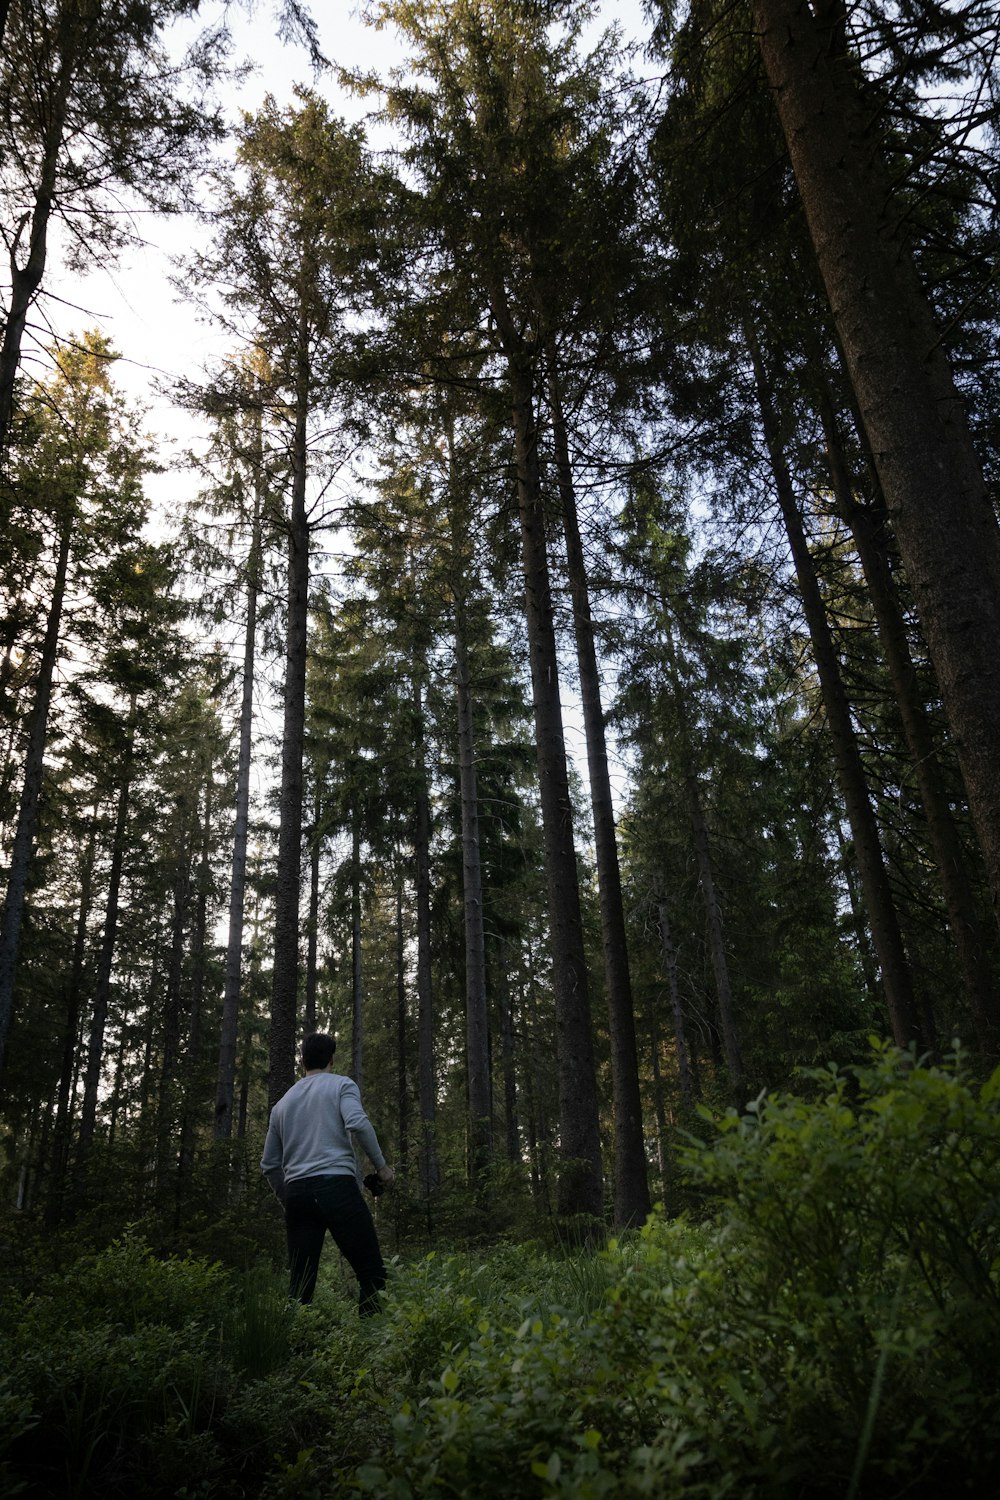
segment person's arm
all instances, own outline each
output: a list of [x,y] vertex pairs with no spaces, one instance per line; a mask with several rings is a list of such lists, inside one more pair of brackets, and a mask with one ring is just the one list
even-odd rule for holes
[[390,1184],[394,1179],[394,1171],[386,1162],[374,1129],[363,1108],[359,1090],[353,1080],[345,1079],[340,1099],[341,1111],[345,1126],[353,1138],[363,1149],[375,1167],[380,1180]]
[[262,1171],[280,1203],[284,1204],[285,1200],[284,1174],[282,1167],[282,1146],[279,1132],[273,1120],[269,1124],[261,1165]]

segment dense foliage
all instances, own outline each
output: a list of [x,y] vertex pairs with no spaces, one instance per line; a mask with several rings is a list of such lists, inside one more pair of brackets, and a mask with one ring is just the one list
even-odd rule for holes
[[779,1094],[722,1117],[711,1144],[688,1147],[685,1170],[713,1209],[709,1218],[668,1220],[659,1209],[643,1229],[597,1253],[505,1242],[488,1249],[396,1257],[381,1317],[361,1323],[332,1266],[315,1307],[295,1310],[265,1264],[241,1273],[202,1259],[156,1258],[132,1236],[38,1278],[7,1262],[2,1334],[4,1478],[39,1495],[371,1495],[399,1500],[422,1495],[782,1495],[983,1494],[999,1470],[1000,1219],[1000,1072],[980,1087],[959,1067],[926,1067],[890,1050],[860,1070],[823,1070],[807,1081],[812,1099]]
[[[492,1493],[890,1494],[962,1483],[974,1494],[997,1469],[997,1059],[1000,1054],[1000,571],[995,270],[998,16],[988,0],[696,0],[648,5],[631,44],[589,0],[383,0],[366,8],[369,35],[396,39],[399,67],[337,68],[337,24],[290,0],[270,7],[284,40],[305,42],[311,81],[230,120],[233,7],[185,0],[1,0],[0,12],[0,791],[0,1187],[5,1297],[0,1415],[10,1482],[75,1494]],[[361,1331],[333,1288],[313,1312],[288,1310],[275,1279],[283,1225],[257,1171],[268,1108],[292,1083],[300,1038],[333,1030],[398,1178],[377,1212],[397,1269],[382,1322]],[[157,367],[159,350],[117,346],[78,311],[77,273],[125,262],[162,213],[200,215],[174,281],[221,351],[170,383],[193,447],[181,460],[123,388],[121,356]]]

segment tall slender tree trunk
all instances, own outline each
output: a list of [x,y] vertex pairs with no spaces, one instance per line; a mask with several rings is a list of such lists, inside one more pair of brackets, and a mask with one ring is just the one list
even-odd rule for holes
[[[131,974],[126,992],[127,996],[119,1029],[114,1081],[111,1092],[107,1143],[109,1147],[113,1146],[118,1128],[119,1117],[125,1113],[123,1102],[124,1082],[124,1067],[127,1042],[127,1024],[131,1006]],[[123,1130],[125,1123],[124,1118],[122,1122]]]
[[313,822],[309,842],[309,890],[304,1009],[304,1031],[306,1035],[315,1032],[317,1024],[318,952],[321,860],[322,844],[322,817],[321,796],[317,777],[317,784],[314,791]]
[[658,1028],[654,1022],[650,1029],[650,1047],[649,1056],[653,1087],[654,1107],[657,1135],[657,1161],[659,1172],[661,1201],[666,1204],[668,1196],[668,1153],[667,1144],[668,1126],[664,1095],[665,1090],[660,1061],[660,1038]]
[[405,1164],[409,1153],[409,1124],[410,1114],[408,1080],[409,1037],[408,1032],[406,969],[406,937],[404,915],[403,869],[401,858],[397,864],[396,883],[396,1027],[398,1159]]
[[462,610],[458,607],[455,625],[455,674],[458,726],[463,872],[463,899],[465,946],[466,1044],[468,1094],[471,1130],[471,1168],[473,1179],[489,1164],[493,1154],[493,1138],[482,877],[479,834],[478,784],[475,757],[475,741],[468,654],[463,632]]
[[821,408],[832,482],[839,512],[851,529],[879,628],[880,638],[894,691],[935,858],[949,922],[980,1047],[987,1053],[995,1052],[1000,1035],[1000,1006],[969,876],[967,861],[944,786],[943,774],[912,659],[904,616],[892,575],[885,533],[887,517],[879,517],[856,499],[831,402],[823,396]]
[[181,1116],[174,1226],[179,1227],[185,1195],[193,1175],[195,1151],[195,1091],[202,1059],[208,904],[212,881],[211,862],[214,809],[214,760],[209,754],[205,771],[201,839],[190,953],[191,961],[190,1003],[186,1044],[181,1076]]
[[677,957],[672,938],[666,901],[660,899],[657,904],[657,909],[664,969],[667,982],[677,1053],[679,1084],[682,1105],[688,1113],[693,1109],[696,1092],[692,1075],[690,1055],[677,975]]
[[862,97],[832,6],[800,0],[750,0],[762,58],[774,97],[837,332],[924,632],[964,776],[972,818],[985,859],[996,919],[1000,922],[1000,533],[986,490],[961,399],[956,391],[940,333],[905,240],[900,208],[893,202],[879,146],[880,116]]
[[292,448],[292,482],[288,532],[287,608],[279,834],[276,878],[268,1094],[271,1107],[295,1081],[299,959],[299,916],[300,894],[309,570],[309,530],[306,510],[307,416],[310,383],[307,320],[303,301],[298,331],[295,423]]
[[253,521],[247,571],[246,605],[235,819],[231,873],[229,915],[214,1122],[214,1132],[216,1140],[229,1139],[232,1133],[241,984],[244,919],[245,910],[253,715],[253,697],[263,498],[263,480],[259,444],[255,468]]
[[520,1135],[518,1119],[514,998],[506,966],[506,944],[501,940],[497,970],[500,1020],[501,1062],[503,1085],[506,1156],[509,1162],[514,1165],[521,1160]]
[[748,322],[746,332],[754,367],[758,401],[780,508],[792,556],[819,681],[837,769],[856,854],[863,891],[895,1042],[902,1047],[921,1040],[910,972],[882,850],[881,843],[830,627],[781,442],[779,420],[770,395],[755,334]]
[[832,819],[850,910],[864,986],[869,999],[876,1008],[881,1002],[876,960],[869,927],[858,888],[857,862],[853,844],[845,836],[841,818],[838,814]]
[[36,837],[53,675],[57,658],[72,532],[73,509],[67,506],[67,513],[61,529],[52,596],[49,606],[34,701],[29,722],[28,741],[18,819],[11,855],[8,881],[0,930],[0,1075],[3,1070],[4,1057],[13,1011],[15,977],[29,872]]
[[[424,735],[420,728],[416,747],[417,791],[414,812],[414,849],[417,934],[416,982],[418,1002],[418,1090],[421,1127],[421,1184],[427,1204],[439,1184],[439,1170],[435,1137],[436,1125],[436,1095],[435,1038],[431,953],[431,876],[430,867],[431,811],[425,760]],[[420,683],[416,672],[412,681],[416,723],[422,726],[423,718]]]
[[355,805],[352,809],[351,897],[352,1005],[352,1054],[351,1075],[359,1090],[363,1090],[364,1033],[363,947],[362,940],[360,811]]
[[525,602],[541,804],[556,1015],[560,1127],[559,1212],[567,1216],[580,1215],[596,1221],[603,1217],[602,1169],[594,1055],[571,802],[559,690],[558,665],[535,429],[531,366],[525,356],[513,354],[508,358],[525,588]]
[[186,930],[190,904],[191,880],[189,830],[185,827],[181,831],[175,859],[169,953],[163,1009],[163,1040],[156,1111],[156,1183],[158,1191],[166,1181],[168,1159],[172,1154],[176,1126],[175,1107],[178,1088],[177,1074],[181,1034],[181,1008]]
[[89,1153],[95,1131],[98,1096],[104,1052],[104,1042],[119,916],[120,891],[123,872],[133,770],[137,699],[134,692],[131,697],[111,854],[105,917],[95,983],[94,1001],[89,1032],[87,1059],[78,1143],[81,1160]]
[[74,943],[67,992],[66,1014],[54,1131],[52,1167],[45,1221],[50,1225],[58,1224],[62,1211],[62,1197],[68,1165],[72,1123],[71,1119],[76,1063],[79,1057],[79,1040],[81,999],[89,920],[92,906],[98,810],[95,805],[90,823],[86,847],[80,871],[80,892]]
[[721,910],[714,877],[707,824],[705,818],[697,775],[690,769],[686,772],[685,780],[692,834],[706,914],[710,953],[716,988],[721,1040],[727,1068],[734,1090],[743,1085],[744,1069],[725,945]]
[[553,341],[549,349],[549,398],[572,604],[593,816],[611,1052],[614,1117],[614,1185],[615,1223],[620,1228],[643,1223],[650,1211],[634,1014],[604,716],[586,565],[579,526],[573,475]]
[[525,1078],[528,1109],[528,1133],[530,1158],[533,1164],[533,1187],[536,1200],[547,1215],[551,1216],[553,1209],[550,1186],[551,1134],[539,1061],[548,1052],[547,1037],[543,1036],[538,1009],[537,984],[534,954],[530,938],[527,943],[528,983],[521,996],[521,1011],[524,1034],[524,1050],[526,1061]]
[[[47,236],[56,188],[56,174],[63,143],[69,92],[76,63],[76,29],[70,28],[73,39],[65,49],[59,63],[59,73],[52,97],[34,202],[30,216],[19,225],[9,252],[10,296],[0,349],[0,463],[4,459],[9,444],[15,384],[28,312],[44,276],[47,256]],[[18,261],[21,236],[28,227],[27,255],[22,265]]]

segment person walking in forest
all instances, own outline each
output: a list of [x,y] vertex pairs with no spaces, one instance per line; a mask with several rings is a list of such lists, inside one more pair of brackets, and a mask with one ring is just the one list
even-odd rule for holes
[[364,1110],[356,1082],[332,1070],[337,1041],[326,1033],[313,1033],[304,1040],[301,1057],[304,1075],[284,1094],[271,1111],[261,1168],[285,1211],[291,1295],[306,1304],[312,1301],[325,1234],[328,1230],[359,1281],[362,1317],[377,1313],[386,1275],[374,1222],[360,1189],[352,1138],[356,1138],[374,1166],[377,1183],[388,1185],[394,1180],[394,1169],[386,1163],[373,1127]]

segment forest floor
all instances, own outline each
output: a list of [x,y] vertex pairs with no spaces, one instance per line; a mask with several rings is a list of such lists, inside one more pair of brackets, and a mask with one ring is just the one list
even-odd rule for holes
[[0,1334],[0,1494],[34,1497],[146,1496],[214,1500],[349,1496],[406,1497],[802,1496],[987,1495],[1000,1475],[1000,1073],[983,1085],[948,1069],[900,1067],[886,1056],[858,1080],[830,1073],[809,1098],[786,1096],[724,1120],[712,1145],[688,1153],[687,1174],[713,1202],[701,1222],[655,1213],[643,1230],[588,1252],[528,1241],[394,1257],[382,1313],[363,1321],[336,1255],[327,1255],[313,1307],[288,1304],[283,1276],[268,1262],[238,1272],[201,1257],[157,1257],[133,1234],[31,1280],[6,1267]]

